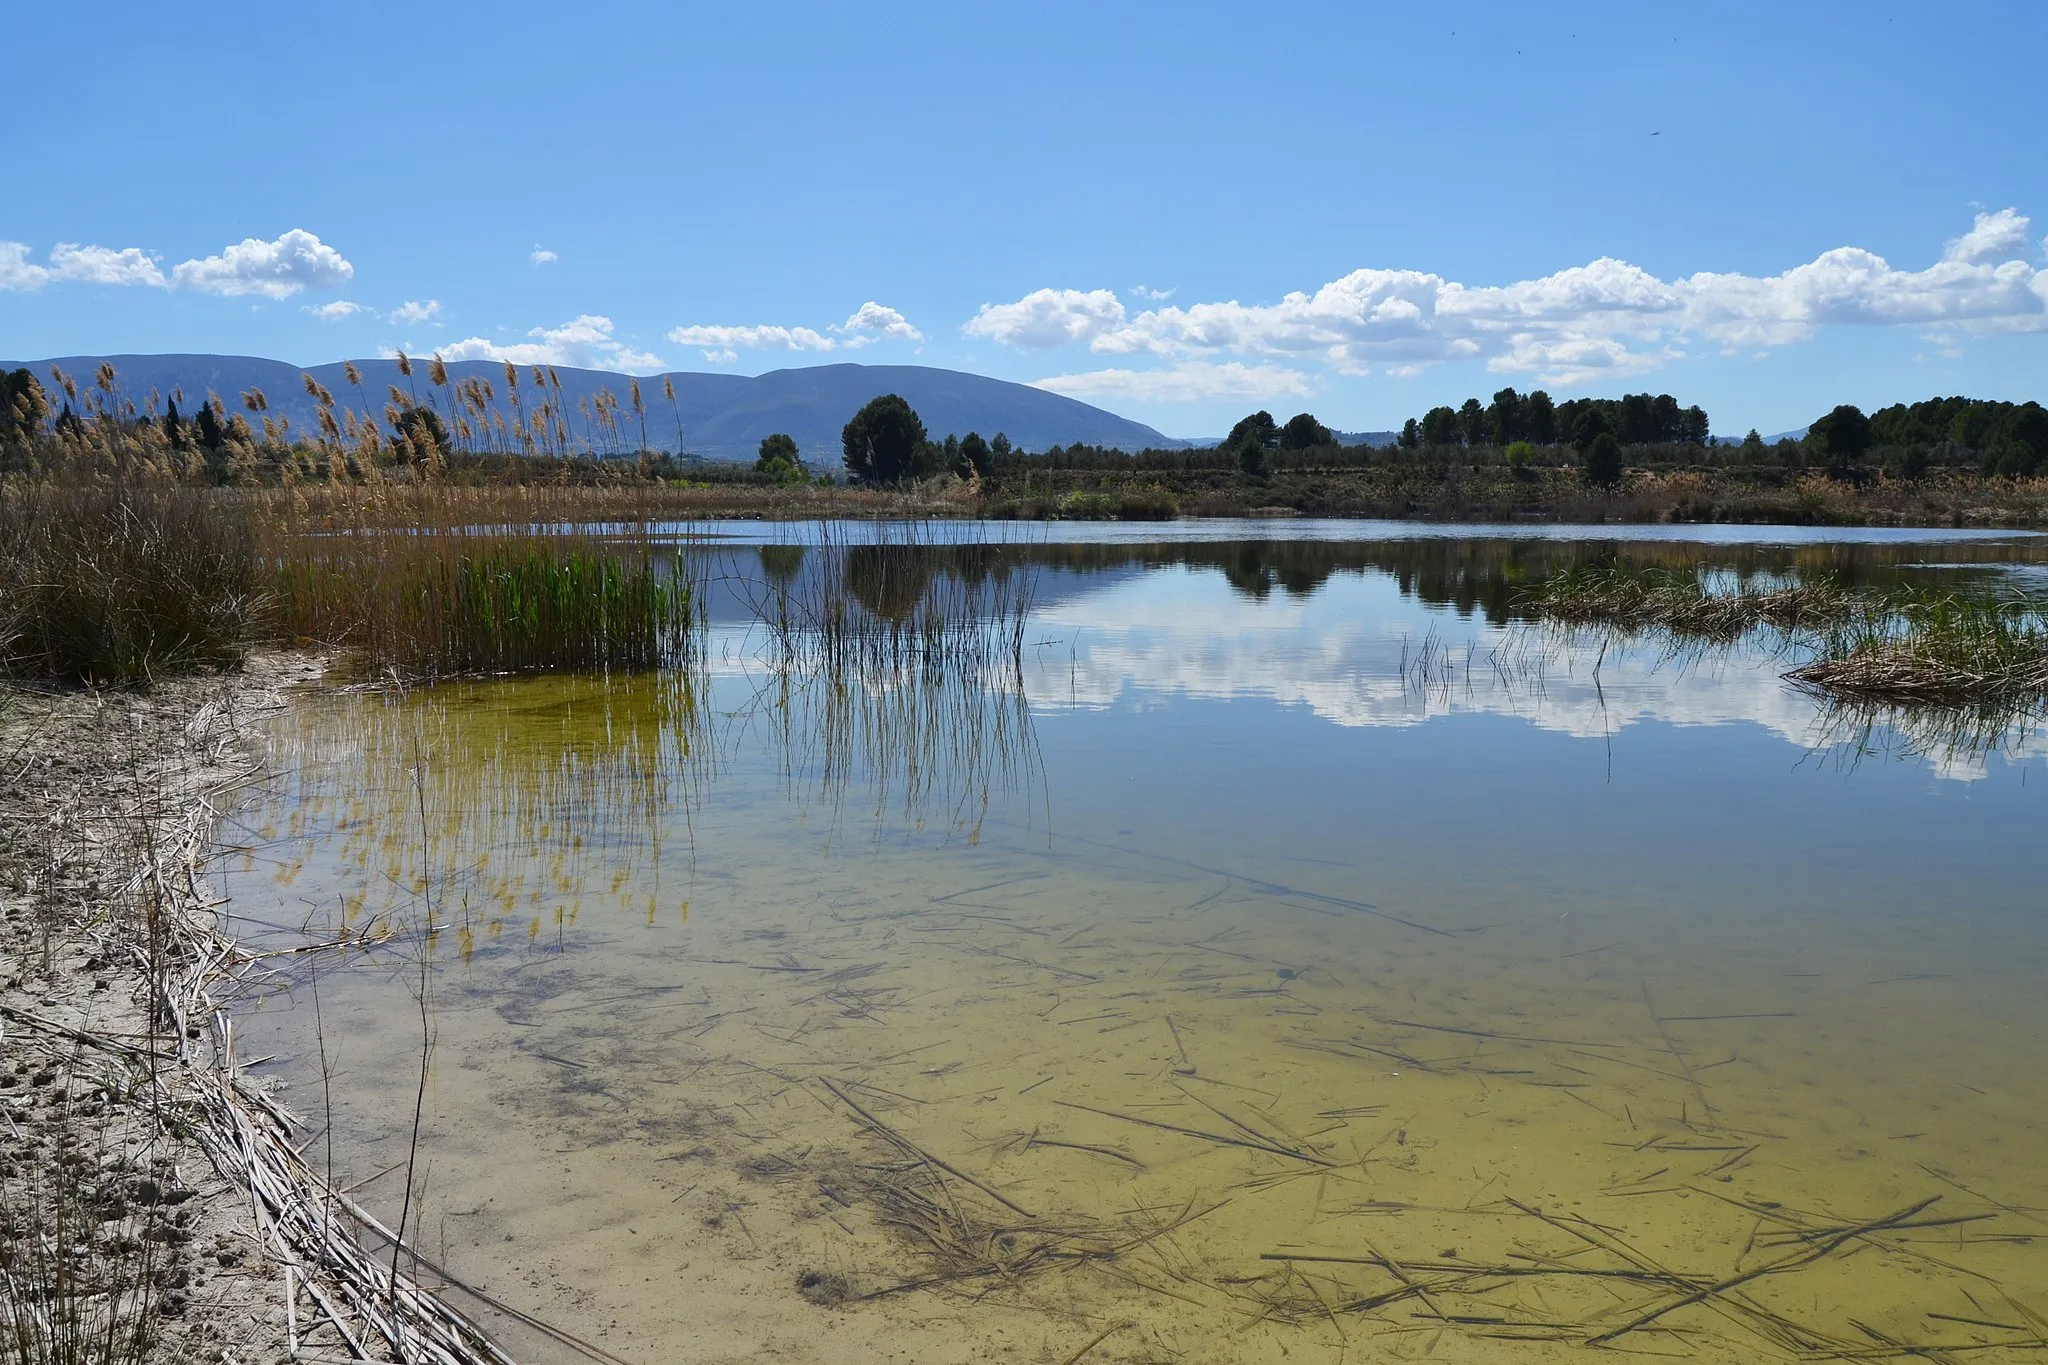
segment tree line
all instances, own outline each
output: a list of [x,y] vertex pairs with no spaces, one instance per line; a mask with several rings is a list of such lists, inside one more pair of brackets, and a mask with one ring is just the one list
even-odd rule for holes
[[1712,439],[1708,414],[1698,406],[1682,407],[1671,394],[1629,393],[1618,399],[1572,399],[1558,404],[1542,389],[1523,394],[1508,386],[1494,394],[1489,404],[1470,397],[1458,408],[1441,405],[1405,422],[1397,444],[1410,449],[1423,445],[1508,446],[1523,439],[1539,446],[1560,444],[1587,445],[1604,430],[1626,446],[1687,444],[1705,447]]
[[[1696,464],[1822,469],[1839,478],[1862,479],[1876,469],[1910,480],[1938,468],[1972,468],[1988,477],[2048,476],[2048,411],[2041,404],[1951,397],[1888,406],[1869,414],[1845,404],[1816,419],[1802,439],[1768,443],[1754,430],[1740,443],[1713,441],[1708,413],[1664,393],[1556,401],[1541,389],[1522,394],[1511,387],[1406,420],[1391,448],[1349,443],[1307,411],[1281,422],[1266,410],[1248,414],[1214,447],[1133,452],[1078,443],[1028,453],[1002,433],[934,436],[901,395],[881,394],[857,411],[842,430],[841,462],[850,481],[888,485],[946,475],[983,478],[1039,468],[1172,473],[1233,470],[1258,479],[1283,470],[1331,470],[1403,463],[1444,466],[1481,455],[1524,475],[1540,464],[1576,463],[1591,483],[1614,484],[1626,462],[1651,467]],[[26,471],[53,462],[108,468],[137,464],[212,483],[283,477],[374,478],[377,464],[404,465],[431,477],[452,458],[492,453],[575,456],[579,449],[552,376],[537,368],[530,386],[509,366],[505,383],[515,396],[530,387],[516,439],[495,431],[480,443],[477,412],[496,395],[481,391],[443,407],[432,399],[449,381],[437,360],[428,364],[425,395],[391,386],[381,421],[353,413],[306,375],[307,392],[318,404],[319,431],[295,433],[258,389],[231,405],[212,392],[189,404],[182,393],[129,398],[107,364],[87,383],[53,370],[50,389],[26,368],[0,374],[0,470]],[[635,382],[628,403],[585,412],[592,429],[637,435],[644,472],[655,478],[683,471],[675,459],[646,449],[646,410]],[[762,440],[753,475],[787,483],[819,480],[788,433]]]

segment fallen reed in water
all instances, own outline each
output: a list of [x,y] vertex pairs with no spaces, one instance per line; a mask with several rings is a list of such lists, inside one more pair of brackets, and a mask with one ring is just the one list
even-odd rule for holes
[[1786,675],[1803,686],[1850,698],[1945,707],[2031,706],[2048,697],[2048,608],[2030,599],[1981,600],[1944,595],[1919,597],[1876,611],[1854,613],[1822,633],[1814,660]]

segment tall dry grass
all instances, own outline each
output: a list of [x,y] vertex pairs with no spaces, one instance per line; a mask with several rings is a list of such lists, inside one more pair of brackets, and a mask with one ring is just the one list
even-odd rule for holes
[[235,667],[261,632],[263,596],[256,524],[246,512],[220,504],[197,490],[141,480],[92,485],[0,485],[0,675],[42,678],[98,686],[138,685],[166,673]]

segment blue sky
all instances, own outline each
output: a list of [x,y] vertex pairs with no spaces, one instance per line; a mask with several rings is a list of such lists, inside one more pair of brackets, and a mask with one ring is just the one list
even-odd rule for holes
[[2048,399],[2048,154],[2042,150],[2048,8],[2033,0],[1834,4],[1267,5],[540,5],[507,0],[486,6],[99,6],[88,30],[67,6],[16,7],[0,115],[13,156],[0,193],[0,357],[177,350],[258,354],[311,364],[393,348],[637,369],[763,370],[844,360],[937,365],[1046,384],[1180,435],[1216,434],[1254,406],[1366,430],[1509,384],[1567,395],[1662,389],[1708,408],[1720,433],[1791,428],[1844,400],[1870,407],[1942,393]]

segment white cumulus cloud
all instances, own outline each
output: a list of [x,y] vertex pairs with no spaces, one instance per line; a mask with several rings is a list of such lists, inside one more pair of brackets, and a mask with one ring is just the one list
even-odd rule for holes
[[969,336],[982,337],[1015,347],[1045,348],[1086,341],[1093,342],[1125,323],[1125,307],[1113,291],[1106,289],[1087,291],[1047,288],[1036,290],[1010,304],[984,304],[963,329]]
[[674,328],[666,334],[668,339],[678,344],[702,347],[715,350],[757,350],[830,351],[836,349],[838,341],[811,328],[774,325],[740,326],[714,325],[694,325]]
[[173,268],[171,280],[179,287],[233,296],[256,295],[273,299],[285,299],[309,287],[339,287],[353,278],[354,266],[312,232],[295,228],[268,242],[252,237],[224,249],[219,255],[185,261]]
[[659,356],[634,349],[614,337],[615,324],[606,316],[585,314],[553,328],[536,326],[527,332],[528,341],[503,343],[476,336],[431,349],[445,361],[481,360],[506,361],[519,365],[551,365],[642,373],[659,372],[664,363]]
[[442,306],[437,299],[429,299],[423,302],[408,300],[392,311],[388,316],[388,321],[395,323],[422,323],[436,321],[441,314]]
[[119,249],[71,243],[57,243],[50,252],[50,274],[53,279],[107,285],[138,285],[163,287],[167,282],[155,260],[141,249],[133,247]]
[[[2011,208],[1977,215],[1973,229],[1948,243],[1940,259],[1925,269],[1902,269],[1862,247],[1838,247],[1775,275],[1705,272],[1666,280],[1624,260],[1606,257],[1537,278],[1497,285],[1469,284],[1424,271],[1368,268],[1267,304],[1226,301],[1156,306],[1131,314],[1111,290],[1037,289],[1011,303],[986,304],[963,326],[966,333],[1020,349],[1081,345],[1100,355],[1154,356],[1175,361],[1221,356],[1321,363],[1341,373],[1410,375],[1439,362],[1477,358],[1498,372],[1527,372],[1558,384],[1642,372],[1685,355],[1688,341],[1701,340],[1730,351],[1803,342],[1829,326],[1913,326],[1946,335],[2048,330],[2048,273],[2028,261],[2030,220]],[[1067,374],[1050,383],[1098,383],[1102,394],[1129,391],[1142,371],[1106,370],[1098,382]]]
[[117,286],[174,287],[231,296],[256,295],[273,299],[285,299],[309,287],[339,287],[353,278],[353,265],[313,233],[295,228],[268,242],[253,237],[227,247],[218,255],[187,260],[173,267],[167,278],[156,254],[139,247],[114,248],[61,241],[51,248],[45,265],[30,261],[30,246],[16,241],[0,241],[0,289],[31,290],[62,282]]
[[119,286],[138,285],[164,287],[167,282],[154,256],[137,247],[116,248],[60,242],[50,250],[46,264],[32,263],[28,244],[12,241],[0,241],[0,289],[36,290],[56,281]]
[[306,306],[303,311],[323,321],[338,321],[346,319],[364,311],[361,305],[348,300],[337,300],[318,306]]
[[1241,362],[1218,363],[1185,361],[1165,369],[1108,369],[1056,376],[1033,381],[1033,386],[1077,398],[1099,398],[1146,402],[1183,402],[1213,400],[1260,400],[1283,396],[1309,396],[1314,389],[1307,375],[1274,363],[1248,365]]
[[529,257],[531,264],[537,267],[557,262],[559,258],[558,252],[544,248],[536,244]]
[[835,330],[846,335],[845,345],[852,347],[862,346],[877,340],[923,341],[925,336],[897,310],[871,300],[864,303]]
[[29,259],[31,249],[27,243],[0,239],[0,289],[22,291],[39,289],[49,282],[50,272],[47,267],[33,263]]
[[1972,230],[1947,243],[1944,260],[1971,264],[2010,259],[2025,253],[2029,245],[2030,220],[2010,207],[1994,213],[1977,213]]

